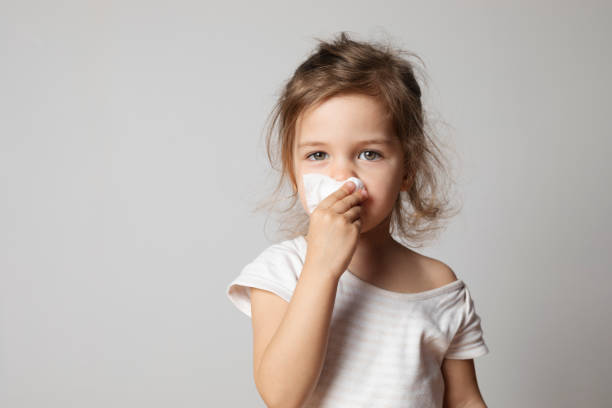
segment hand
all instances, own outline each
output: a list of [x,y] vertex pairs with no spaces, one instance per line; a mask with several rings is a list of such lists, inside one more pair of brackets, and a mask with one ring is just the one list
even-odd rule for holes
[[367,199],[367,193],[365,189],[354,191],[356,186],[352,181],[348,181],[337,190],[320,202],[310,216],[307,252],[305,262],[311,265],[315,265],[316,269],[330,272],[334,278],[340,278],[349,265],[355,250],[361,229],[361,203]]

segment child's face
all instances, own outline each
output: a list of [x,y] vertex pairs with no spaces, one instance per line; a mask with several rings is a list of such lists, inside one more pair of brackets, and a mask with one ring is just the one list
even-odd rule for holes
[[[304,193],[302,175],[308,173],[321,173],[340,181],[353,177],[359,178],[364,184],[369,196],[362,204],[362,233],[376,226],[390,214],[402,186],[403,172],[403,153],[399,139],[392,134],[391,125],[382,105],[372,97],[360,94],[348,94],[335,96],[316,107],[305,112],[299,119],[296,126],[296,141],[293,151],[299,198],[305,210],[307,209]],[[304,146],[304,143],[320,142],[320,145]],[[365,142],[369,140],[381,141],[381,143]]]

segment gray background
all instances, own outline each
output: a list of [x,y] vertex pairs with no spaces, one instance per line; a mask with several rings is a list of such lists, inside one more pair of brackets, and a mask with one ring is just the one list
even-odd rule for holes
[[451,138],[457,152],[458,186],[465,206],[434,245],[420,251],[448,263],[470,287],[491,354],[475,360],[480,388],[489,407],[606,407],[611,405],[611,260],[610,182],[612,63],[610,42],[612,9],[607,2],[526,1],[518,2],[386,2],[383,8],[372,1],[219,3],[190,1],[123,1],[2,1],[0,7],[0,407],[144,407],[263,406],[252,379],[251,321],[230,304],[224,289],[245,264],[271,243],[264,233],[265,215],[251,213],[256,202],[271,191],[262,139],[264,122],[282,83],[315,46],[314,36],[328,38],[343,29],[361,40],[390,40],[422,56],[430,82],[424,91],[427,107],[446,123],[440,130]]

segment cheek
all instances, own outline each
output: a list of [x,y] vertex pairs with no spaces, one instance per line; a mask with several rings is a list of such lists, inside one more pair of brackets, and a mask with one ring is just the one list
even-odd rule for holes
[[397,192],[392,185],[384,183],[378,184],[370,184],[370,187],[366,187],[368,193],[368,197],[362,204],[364,208],[368,208],[372,210],[387,208],[393,205],[397,197]]

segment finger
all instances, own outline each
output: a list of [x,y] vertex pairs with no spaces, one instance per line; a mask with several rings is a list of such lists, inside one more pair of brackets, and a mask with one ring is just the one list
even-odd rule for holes
[[351,181],[347,181],[338,189],[321,201],[318,205],[318,207],[323,208],[328,208],[334,204],[337,201],[351,194],[356,188],[355,183]]
[[332,209],[336,212],[340,214],[345,212],[351,208],[362,203],[365,198],[363,194],[362,190],[360,190],[353,193],[347,196],[333,204]]
[[350,221],[348,222],[353,222],[361,217],[362,207],[360,206],[355,206],[351,208],[348,211],[344,212],[343,216],[344,216]]

